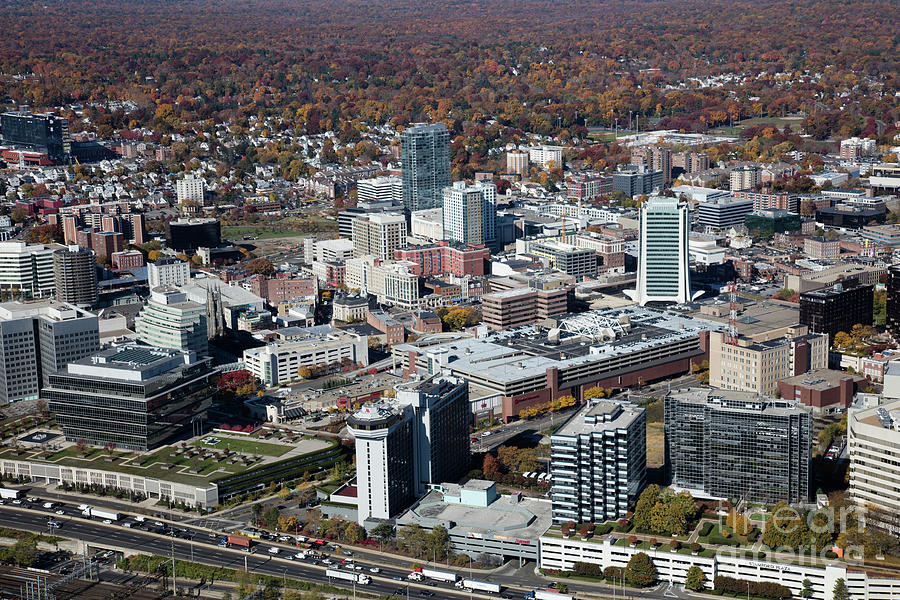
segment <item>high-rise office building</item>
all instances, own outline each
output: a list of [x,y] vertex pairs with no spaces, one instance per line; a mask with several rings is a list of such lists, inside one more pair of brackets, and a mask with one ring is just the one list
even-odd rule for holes
[[553,479],[552,494],[554,523],[573,522],[578,523],[601,522],[624,517],[633,506],[646,483],[646,416],[644,410],[628,403],[600,400],[590,402],[551,436],[550,468]]
[[147,264],[148,280],[148,286],[151,289],[161,286],[173,286],[178,287],[186,285],[190,282],[190,263],[173,257],[160,258],[155,262],[151,262]]
[[403,215],[394,213],[375,213],[360,216],[352,221],[354,252],[356,256],[373,255],[384,261],[393,259],[395,250],[406,245],[406,221]]
[[900,265],[892,265],[888,270],[887,274],[886,295],[886,330],[895,341],[900,341]]
[[42,384],[46,384],[48,376],[72,361],[82,358],[99,349],[98,317],[70,305],[42,301],[29,303],[9,302],[0,304],[0,350],[2,357],[0,364],[0,405],[39,397]]
[[166,222],[166,241],[169,248],[177,251],[194,250],[200,247],[211,248],[217,248],[221,243],[221,224],[216,218],[198,218],[196,219],[184,219]]
[[692,299],[689,276],[689,241],[690,223],[688,206],[675,198],[661,197],[651,197],[641,205],[640,217],[637,289],[627,292],[631,298],[643,306],[650,302],[685,303]]
[[855,324],[871,325],[873,321],[873,285],[851,285],[837,284],[831,287],[800,294],[800,324],[808,326],[811,333],[826,333],[832,341],[835,335],[842,331],[849,334]]
[[401,166],[403,205],[409,211],[439,207],[443,201],[442,190],[450,184],[449,133],[443,123],[429,125],[420,123],[411,125],[401,133]]
[[725,196],[711,199],[697,203],[698,224],[708,227],[723,229],[743,225],[746,217],[753,212],[753,202],[749,200],[739,200],[729,196]]
[[665,447],[667,462],[670,466],[673,485],[704,497],[737,498],[771,505],[782,500],[792,504],[808,502],[810,491],[810,469],[812,434],[811,408],[792,400],[775,400],[754,393],[703,389],[687,389],[669,392],[665,399]]
[[68,120],[51,114],[33,114],[29,112],[7,112],[0,115],[0,129],[5,143],[12,145],[22,146],[45,152],[50,160],[58,163],[67,162],[71,155],[71,144]]
[[470,186],[461,180],[443,190],[443,231],[445,239],[466,243],[479,243],[490,244],[496,240],[496,188],[491,182],[478,182]]
[[390,519],[409,507],[416,498],[415,458],[414,453],[415,420],[412,406],[382,401],[365,405],[347,419],[347,428],[355,440],[357,476],[358,522],[363,523],[369,519]]
[[211,404],[212,392],[211,379],[217,373],[210,367],[211,359],[199,359],[193,354],[171,349],[128,344],[101,351],[69,364],[65,368],[50,376],[44,394],[67,440],[73,442],[83,439],[90,444],[101,445],[112,442],[122,449],[144,451],[158,447],[197,424]]
[[447,375],[437,374],[423,381],[413,381],[397,386],[395,399],[366,405],[347,419],[348,429],[356,440],[357,474],[360,524],[371,518],[388,519],[408,507],[415,499],[427,492],[429,484],[457,481],[466,473],[469,461],[469,418],[468,385],[464,380]]
[[427,379],[400,384],[396,389],[396,403],[413,407],[415,419],[414,434],[414,445],[416,492],[417,496],[423,495],[431,483],[456,482],[468,472],[470,453],[468,383],[462,379],[447,375],[435,375]]
[[204,305],[188,300],[186,294],[176,291],[173,287],[160,287],[152,288],[150,298],[135,319],[135,325],[138,339],[151,346],[176,349],[195,353],[200,356],[206,355],[208,351],[206,309]]
[[81,249],[77,246],[70,246],[66,249],[56,250],[53,255],[53,269],[56,286],[55,296],[58,301],[80,306],[89,306],[95,304],[98,300],[98,282],[96,268],[96,261],[94,251],[90,249]]
[[28,245],[24,242],[16,241],[0,242],[0,291],[8,296],[19,297],[23,299],[51,297],[55,289],[53,253],[57,247],[47,247],[40,244]]

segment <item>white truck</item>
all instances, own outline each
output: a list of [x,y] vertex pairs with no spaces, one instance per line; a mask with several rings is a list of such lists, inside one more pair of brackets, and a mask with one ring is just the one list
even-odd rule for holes
[[0,499],[17,499],[21,498],[25,496],[25,490],[20,490],[8,488],[0,488]]
[[112,511],[99,509],[94,507],[86,506],[82,511],[82,516],[105,519],[112,521],[118,521],[122,516],[120,513]]
[[346,581],[355,582],[361,585],[368,585],[372,580],[365,574],[335,569],[326,569],[326,576],[328,577]]
[[551,590],[537,589],[532,592],[529,592],[524,595],[525,600],[574,600],[572,595],[562,593]]
[[425,578],[447,582],[454,583],[460,578],[456,573],[426,568],[421,568],[415,570]]
[[469,579],[464,579],[456,583],[456,588],[474,591],[481,591],[489,593],[500,593],[501,589],[500,585],[495,583]]

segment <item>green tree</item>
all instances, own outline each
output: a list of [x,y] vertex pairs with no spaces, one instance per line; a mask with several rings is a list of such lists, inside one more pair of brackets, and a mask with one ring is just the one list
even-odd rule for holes
[[263,507],[261,503],[258,502],[251,505],[251,514],[254,524],[258,526],[263,511]]
[[435,525],[428,537],[426,544],[427,554],[431,556],[434,561],[445,558],[449,552],[450,546],[449,535],[447,529],[441,525]]
[[832,600],[850,600],[850,595],[845,580],[842,578],[838,578],[835,583],[834,588],[833,586]]
[[627,565],[625,575],[627,580],[632,584],[641,587],[647,587],[656,581],[656,568],[647,554],[642,551],[632,556]]
[[277,507],[271,505],[263,514],[262,519],[264,524],[266,528],[271,529],[275,529],[278,524],[278,520],[280,516],[280,512]]
[[807,599],[812,598],[814,591],[812,586],[812,582],[806,577],[802,582],[802,588],[800,594],[801,598]]
[[349,523],[345,529],[343,538],[346,543],[353,544],[361,542],[364,538],[364,531],[359,531],[362,529],[357,523]]
[[371,536],[379,541],[382,545],[394,538],[394,527],[388,523],[381,523],[372,529]]
[[693,565],[688,569],[686,575],[685,584],[684,584],[687,589],[697,592],[705,589],[707,580],[706,576],[700,567]]
[[428,536],[420,526],[416,524],[410,524],[402,527],[397,534],[398,546],[407,551],[416,557],[420,556],[425,550],[428,540]]

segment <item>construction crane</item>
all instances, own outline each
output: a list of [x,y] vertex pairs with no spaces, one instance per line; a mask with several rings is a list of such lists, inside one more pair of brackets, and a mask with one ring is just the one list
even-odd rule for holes
[[561,226],[560,231],[560,237],[559,241],[562,243],[568,243],[566,223],[565,219],[573,210],[579,218],[580,216],[580,209],[582,205],[581,199],[579,198],[577,206],[564,208],[560,217],[560,222]]

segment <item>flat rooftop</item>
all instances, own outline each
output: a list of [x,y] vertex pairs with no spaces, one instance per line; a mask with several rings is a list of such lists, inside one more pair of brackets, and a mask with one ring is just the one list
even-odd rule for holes
[[848,380],[863,380],[863,377],[853,375],[847,372],[827,369],[819,369],[808,373],[786,378],[781,381],[789,385],[794,385],[801,386],[808,389],[819,391],[824,391],[835,387],[839,385],[841,381]]
[[771,398],[751,392],[703,388],[683,388],[669,391],[670,396],[677,397],[678,401],[700,404],[707,404],[717,406],[720,410],[738,413],[753,414],[764,413],[768,415],[784,416],[804,412],[809,413],[812,409],[799,402]]
[[626,428],[645,411],[629,403],[602,400],[594,403],[590,403],[570,417],[568,421],[553,434],[552,438],[559,436],[572,437],[607,431],[613,431]]
[[[738,300],[739,305],[737,323],[738,334],[754,339],[764,337],[766,333],[799,325],[800,310],[798,304],[776,299],[752,300],[740,296]],[[728,325],[730,304],[727,297],[720,300],[694,304],[695,309],[687,312],[686,316],[701,318],[715,323],[723,327]]]
[[515,503],[513,496],[503,495],[486,507],[479,507],[443,502],[443,492],[436,490],[429,493],[398,518],[398,523],[417,523],[424,527],[432,527],[438,524],[446,526],[451,534],[464,535],[476,533],[486,536],[500,536],[519,539],[536,540],[548,530],[552,524],[552,503],[546,499],[524,498]]

